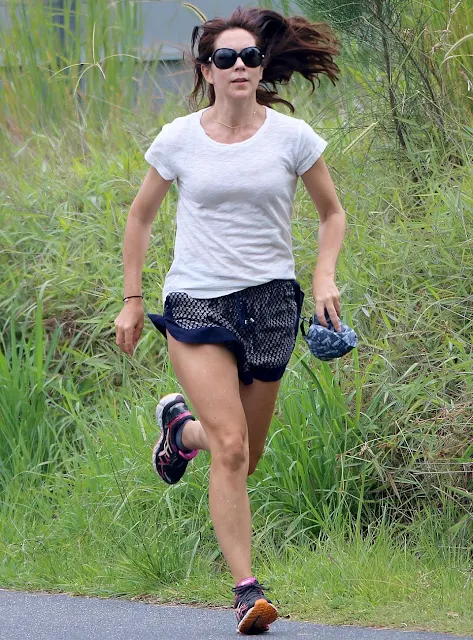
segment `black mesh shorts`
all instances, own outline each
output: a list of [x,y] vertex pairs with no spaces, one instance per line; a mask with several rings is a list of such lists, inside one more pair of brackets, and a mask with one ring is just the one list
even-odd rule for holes
[[166,330],[177,340],[188,343],[209,344],[221,344],[228,348],[236,357],[239,378],[245,384],[251,384],[254,378],[265,381],[275,381],[280,379],[283,375],[294,348],[304,296],[297,281],[293,280],[274,280],[268,283],[248,288],[228,295],[207,299],[193,298],[182,292],[172,292],[166,297],[163,315],[147,314],[151,321],[166,337]]

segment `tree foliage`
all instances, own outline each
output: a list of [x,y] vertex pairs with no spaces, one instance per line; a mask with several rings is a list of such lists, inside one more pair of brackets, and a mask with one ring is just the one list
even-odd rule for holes
[[[425,134],[432,134],[446,147],[453,144],[446,123],[454,114],[458,118],[458,108],[470,119],[473,103],[466,94],[465,87],[471,85],[466,66],[472,64],[470,55],[456,56],[450,65],[442,64],[459,34],[454,28],[468,17],[473,17],[473,10],[468,2],[453,2],[441,0],[430,0],[420,3],[407,0],[298,0],[297,4],[312,20],[329,22],[338,32],[346,55],[364,56],[366,60],[364,87],[375,101],[377,113],[385,124],[394,127],[401,148],[406,152],[425,143]],[[469,43],[465,40],[464,47]]]
[[327,0],[299,0],[298,4],[307,14],[312,16],[318,20],[323,20],[328,22],[338,29],[345,30],[351,30],[358,27],[361,23],[363,18],[367,13],[369,9],[369,4],[368,0],[351,0],[343,1],[337,0],[333,1]]

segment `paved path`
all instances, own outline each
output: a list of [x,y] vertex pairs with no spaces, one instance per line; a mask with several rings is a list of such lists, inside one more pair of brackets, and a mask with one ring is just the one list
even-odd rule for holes
[[[180,606],[160,606],[122,600],[111,600],[36,593],[23,593],[0,589],[0,640],[201,640],[224,640],[236,638],[234,616],[232,610],[217,610]],[[262,636],[270,640],[305,638],[320,640],[451,640],[456,636],[418,632],[408,632],[389,630],[361,629],[350,627],[330,627],[279,620],[271,626],[271,632]]]

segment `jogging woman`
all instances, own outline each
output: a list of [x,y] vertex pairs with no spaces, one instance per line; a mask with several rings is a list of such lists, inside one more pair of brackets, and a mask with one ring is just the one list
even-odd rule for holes
[[[127,222],[124,241],[124,307],[116,320],[116,343],[131,356],[144,325],[141,276],[153,220],[172,182],[176,179],[179,193],[174,259],[164,282],[164,315],[149,316],[167,338],[171,363],[184,394],[171,393],[160,400],[156,410],[161,436],[153,451],[153,466],[165,482],[174,484],[182,477],[188,463],[201,449],[211,453],[209,498],[210,512],[218,542],[235,581],[234,604],[239,632],[248,634],[267,630],[278,614],[251,570],[251,517],[246,477],[253,473],[263,452],[280,382],[294,347],[303,297],[295,276],[290,227],[297,179],[300,175],[320,217],[319,248],[312,289],[318,320],[327,327],[326,310],[337,332],[340,327],[340,296],[335,281],[335,269],[345,232],[345,216],[322,155],[326,143],[304,121],[271,109],[274,102],[289,105],[277,93],[277,84],[287,83],[295,71],[314,82],[323,73],[335,83],[339,71],[332,59],[339,49],[328,25],[311,23],[301,17],[286,18],[270,10],[238,8],[228,20],[214,19],[193,30],[192,49],[195,70],[194,105],[201,95],[208,98],[209,106],[166,124],[144,156],[151,166],[132,205]],[[198,419],[190,413],[184,398],[188,398]]]

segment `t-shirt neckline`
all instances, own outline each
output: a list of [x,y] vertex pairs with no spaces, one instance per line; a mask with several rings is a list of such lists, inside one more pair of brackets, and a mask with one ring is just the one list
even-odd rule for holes
[[245,140],[237,142],[231,143],[227,143],[219,142],[211,138],[205,131],[201,123],[202,114],[211,107],[204,108],[197,112],[196,113],[197,119],[197,123],[200,135],[210,143],[222,147],[239,147],[245,145],[254,141],[268,125],[271,109],[263,105],[266,113],[266,117],[263,123],[259,129],[249,138]]

